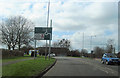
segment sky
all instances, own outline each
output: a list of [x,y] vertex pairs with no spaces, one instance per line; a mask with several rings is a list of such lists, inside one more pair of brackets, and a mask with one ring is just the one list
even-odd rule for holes
[[[90,46],[91,37],[92,35],[92,48],[96,47],[94,46],[104,47],[105,49],[108,38],[109,39],[113,39],[114,41],[114,46],[116,47],[116,51],[117,51],[118,43],[118,0],[75,0],[51,0],[50,7],[50,21],[52,18],[53,23],[52,28],[53,26],[52,43],[53,43],[58,41],[64,38],[65,39],[69,39],[71,42],[71,48],[81,50],[83,47],[83,32],[84,34],[84,48],[88,50],[90,50],[91,44]],[[0,0],[0,20],[4,19],[8,17],[17,15],[21,15],[29,19],[34,22],[35,26],[40,27],[46,27],[47,16],[47,12],[48,6],[47,8],[48,2],[49,0],[6,0]],[[41,46],[45,44],[45,41],[41,40],[38,40],[37,42],[37,46]],[[4,47],[6,46],[0,45],[0,47]]]

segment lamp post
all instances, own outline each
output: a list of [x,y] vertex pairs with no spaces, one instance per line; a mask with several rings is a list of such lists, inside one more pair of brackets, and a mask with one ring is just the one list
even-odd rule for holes
[[82,55],[83,57],[84,45],[84,33],[83,31],[83,35],[82,46]]
[[83,39],[82,43],[83,41],[82,45],[82,49],[84,49],[84,31],[83,33]]
[[95,37],[96,37],[96,35],[92,35],[94,36],[91,36],[90,46],[90,50],[92,50],[92,38]]
[[91,58],[93,53],[92,44],[92,38],[97,36],[95,35],[89,36],[91,37],[90,46],[91,56]]

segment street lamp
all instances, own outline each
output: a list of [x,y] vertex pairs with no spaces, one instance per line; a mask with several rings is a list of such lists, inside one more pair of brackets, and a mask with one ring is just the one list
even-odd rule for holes
[[93,36],[89,36],[91,37],[90,45],[90,49],[92,52],[92,38],[97,36],[95,35],[91,35]]
[[96,35],[92,35],[91,38],[90,44],[91,56],[92,59],[93,50],[92,49],[92,38],[95,37],[96,37]]

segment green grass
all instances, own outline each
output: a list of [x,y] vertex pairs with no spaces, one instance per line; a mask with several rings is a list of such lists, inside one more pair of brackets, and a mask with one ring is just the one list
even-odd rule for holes
[[47,59],[46,61],[44,57],[39,57],[34,60],[29,60],[20,62],[15,64],[11,64],[9,65],[3,66],[2,73],[3,76],[34,76],[38,74],[43,70],[50,65],[54,63],[55,59],[51,59],[49,60]]
[[23,56],[32,56],[30,55],[24,54],[26,55]]
[[5,62],[6,62],[19,60],[24,59],[28,59],[32,57],[29,56],[25,56],[21,57],[14,57],[6,58],[2,59],[3,64]]

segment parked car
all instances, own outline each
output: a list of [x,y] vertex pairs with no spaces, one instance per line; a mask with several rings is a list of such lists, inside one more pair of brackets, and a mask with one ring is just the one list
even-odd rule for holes
[[119,64],[120,64],[120,59],[118,58],[117,57],[117,56],[112,53],[105,53],[102,58],[101,61],[102,64],[104,64],[104,63],[108,65],[109,64],[116,64],[114,63]]
[[[55,57],[55,54],[53,52],[51,55],[50,53],[50,57]],[[49,54],[47,55],[49,56]]]

